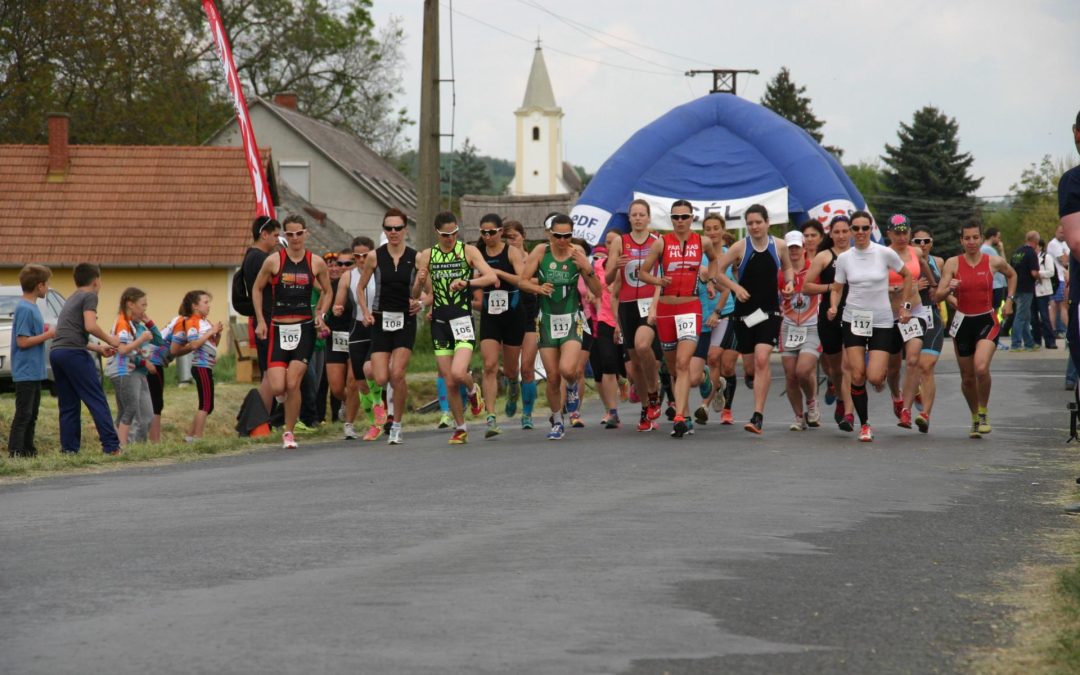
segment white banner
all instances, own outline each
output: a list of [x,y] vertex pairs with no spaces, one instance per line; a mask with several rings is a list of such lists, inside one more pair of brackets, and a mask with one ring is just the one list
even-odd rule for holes
[[[827,234],[829,230],[829,223],[833,217],[841,214],[849,216],[858,209],[852,201],[840,199],[824,202],[809,209],[808,214],[809,218],[818,221],[823,227]],[[882,242],[883,236],[872,214],[871,215],[873,229],[871,233],[873,241]]]
[[595,246],[611,219],[612,213],[595,206],[583,204],[577,204],[571,211],[570,216],[574,223],[574,236],[583,239],[591,246]]
[[[726,220],[726,229],[730,231],[745,232],[743,214],[748,207],[754,204],[761,204],[768,210],[770,224],[782,224],[788,222],[788,188],[780,188],[766,193],[732,200],[691,200],[695,217],[692,225],[692,229],[700,229],[702,219],[710,213],[719,212]],[[670,212],[671,204],[680,198],[651,195],[644,193],[634,192],[635,199],[643,199],[650,204],[652,220],[650,227],[655,230],[671,230]]]

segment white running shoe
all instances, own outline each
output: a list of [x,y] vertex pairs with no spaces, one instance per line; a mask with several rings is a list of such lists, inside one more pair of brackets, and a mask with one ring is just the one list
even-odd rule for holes
[[361,437],[356,431],[354,427],[353,423],[346,422],[344,425],[344,439],[352,440],[357,439]]
[[821,416],[817,400],[815,399],[810,399],[807,403],[807,409],[805,421],[809,427],[820,427]]
[[714,389],[714,394],[712,402],[712,407],[715,412],[722,413],[726,403],[726,398],[725,394],[727,382],[725,378],[721,376],[717,385]]
[[388,444],[398,445],[403,443],[402,430],[399,425],[393,425],[390,430],[388,440]]
[[792,423],[789,428],[792,431],[804,431],[807,427],[806,422],[803,416],[797,415]]
[[285,449],[297,449],[298,447],[297,443],[294,436],[293,432],[285,431],[282,436],[283,446],[281,446]]

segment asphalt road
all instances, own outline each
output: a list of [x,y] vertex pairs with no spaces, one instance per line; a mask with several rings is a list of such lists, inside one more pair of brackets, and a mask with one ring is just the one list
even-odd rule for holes
[[[711,423],[687,440],[597,427],[570,431],[564,442],[544,442],[542,431],[512,430],[486,443],[478,429],[468,447],[450,447],[445,433],[406,430],[406,445],[336,443],[190,463],[0,485],[0,673],[501,673],[928,672],[957,670],[971,648],[993,644],[1007,634],[1007,610],[989,596],[1018,564],[1044,556],[1036,547],[1039,530],[1071,522],[1051,500],[1072,477],[1062,475],[1064,406],[1060,360],[1004,354],[995,362],[994,433],[979,441],[968,440],[955,367],[945,358],[931,435],[896,428],[886,394],[871,395],[879,440],[868,446],[830,426],[802,433],[789,432],[787,402],[772,394],[763,438]],[[741,387],[734,408],[745,415],[749,392]]]

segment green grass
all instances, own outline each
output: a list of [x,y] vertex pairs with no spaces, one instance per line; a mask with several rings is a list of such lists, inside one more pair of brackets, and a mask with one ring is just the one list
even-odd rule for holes
[[1064,620],[1058,627],[1056,640],[1052,650],[1052,661],[1063,668],[1063,672],[1080,672],[1080,565],[1060,573],[1057,582],[1057,590],[1060,611]]

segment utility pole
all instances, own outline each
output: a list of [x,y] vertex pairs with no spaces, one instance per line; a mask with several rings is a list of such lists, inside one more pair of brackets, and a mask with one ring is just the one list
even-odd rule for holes
[[688,77],[692,77],[699,74],[711,74],[713,77],[713,88],[710,93],[721,93],[736,94],[736,86],[737,74],[741,73],[754,74],[759,74],[759,71],[755,69],[713,69],[711,70],[691,70],[684,73]]
[[433,224],[439,206],[440,192],[440,142],[439,51],[439,0],[424,0],[421,89],[419,131],[417,202],[417,223],[415,247],[419,250],[432,247],[435,243]]

